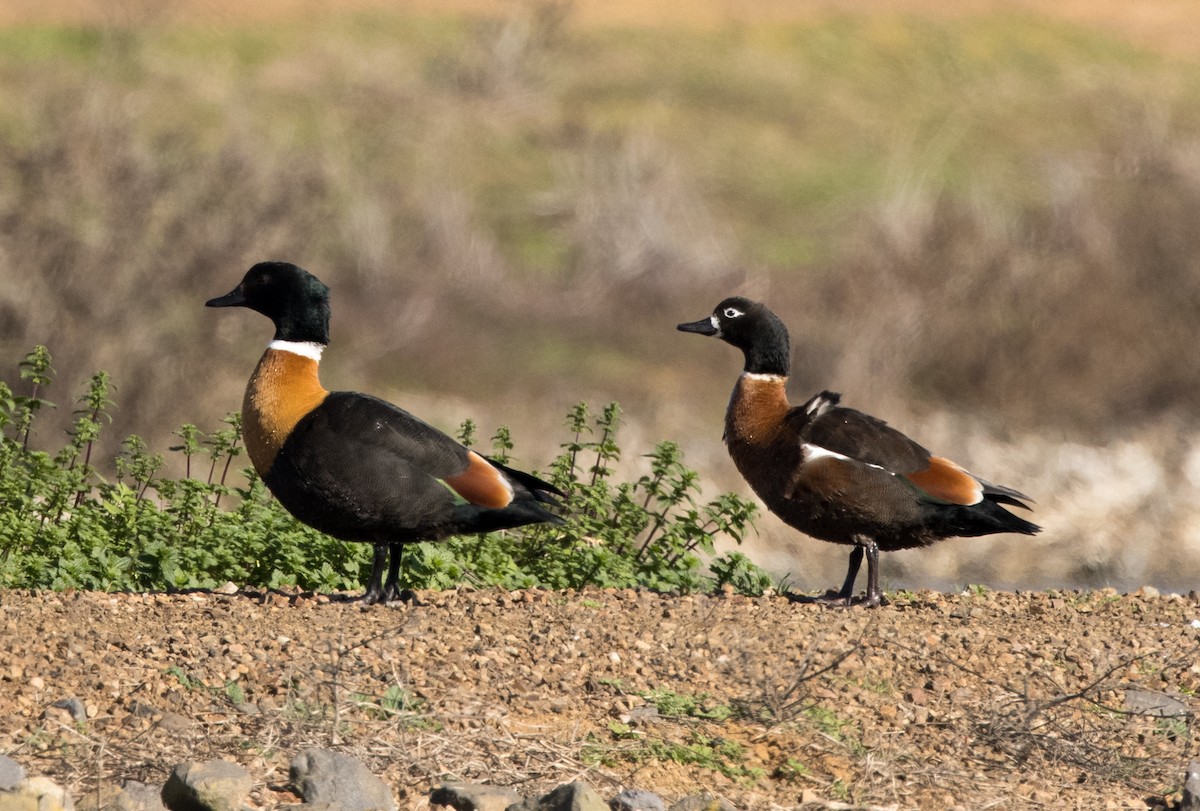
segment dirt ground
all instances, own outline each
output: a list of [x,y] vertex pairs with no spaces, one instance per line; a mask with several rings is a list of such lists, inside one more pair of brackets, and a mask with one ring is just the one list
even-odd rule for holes
[[[730,594],[675,596],[631,591],[531,592],[468,591],[424,593],[425,606],[364,606],[341,596],[276,593],[113,594],[0,592],[0,752],[70,787],[83,807],[96,786],[132,780],[161,785],[176,762],[224,757],[246,765],[257,781],[253,802],[264,808],[298,801],[286,788],[289,759],[307,745],[325,746],[357,756],[393,786],[401,808],[426,808],[430,788],[453,779],[504,783],[529,796],[574,778],[587,781],[608,798],[625,786],[657,791],[668,801],[708,789],[740,808],[806,807],[979,808],[1148,808],[1177,801],[1187,761],[1199,753],[1196,714],[1200,700],[1200,597],[1138,592],[1001,593],[979,589],[961,594],[899,592],[883,609],[834,609],[773,596],[750,598]],[[79,717],[53,703],[75,698]]]

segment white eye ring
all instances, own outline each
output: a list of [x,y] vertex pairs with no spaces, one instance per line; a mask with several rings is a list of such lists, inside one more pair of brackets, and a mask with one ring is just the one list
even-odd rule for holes
[[733,307],[727,307],[722,313],[725,318],[731,319],[739,317],[743,315],[743,312]]

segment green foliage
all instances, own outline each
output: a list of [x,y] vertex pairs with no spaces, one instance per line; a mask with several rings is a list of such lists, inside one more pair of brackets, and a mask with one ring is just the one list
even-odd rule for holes
[[[421,561],[409,565],[410,576],[418,571],[430,586],[448,586],[462,580],[511,588],[542,586],[550,588],[613,587],[643,587],[667,591],[694,591],[711,583],[704,573],[703,559],[715,555],[714,538],[723,534],[740,544],[753,525],[757,506],[729,492],[700,504],[698,474],[684,466],[679,445],[669,441],[660,442],[647,457],[650,471],[631,481],[621,481],[616,471],[622,455],[617,442],[621,408],[614,402],[595,415],[581,402],[567,416],[568,439],[550,466],[548,479],[565,493],[569,512],[565,526],[537,526],[518,533],[496,533],[480,538],[461,538],[421,548]],[[718,584],[728,583],[747,593],[760,594],[770,583],[769,577],[743,555],[731,553],[710,560]],[[506,460],[513,444],[503,428],[493,438],[493,458]],[[474,435],[474,425],[465,422],[459,437]]]
[[746,766],[747,752],[741,744],[725,738],[708,736],[697,730],[692,730],[684,743],[643,735],[628,725],[614,722],[608,727],[615,745],[609,745],[593,736],[582,750],[581,756],[585,763],[600,763],[610,767],[620,763],[642,763],[650,761],[667,761],[714,771],[736,781],[752,781],[760,778],[766,773],[760,768]]
[[812,773],[810,768],[804,763],[792,757],[788,757],[785,762],[777,767],[774,771],[772,776],[777,779],[790,783],[799,782],[810,777]]
[[[178,429],[170,452],[182,457],[183,478],[160,476],[166,460],[135,435],[126,438],[114,460],[115,480],[106,480],[91,462],[107,421],[113,387],[104,371],[91,376],[62,449],[53,455],[28,447],[31,428],[53,376],[49,351],[39,346],[21,362],[21,377],[31,388],[21,397],[0,383],[0,583],[3,587],[142,591],[215,587],[227,581],[258,587],[298,586],[319,591],[359,589],[370,566],[370,546],[340,542],[299,523],[274,500],[252,468],[230,475],[243,450],[240,415],[232,414],[210,435],[189,423]],[[404,573],[410,587],[444,589],[464,582],[508,588],[631,587],[689,591],[710,584],[701,564],[708,557],[715,583],[759,594],[770,579],[737,551],[714,558],[714,536],[724,534],[739,544],[751,528],[756,506],[730,493],[700,504],[698,475],[684,466],[679,446],[663,441],[648,456],[648,471],[631,482],[618,479],[620,409],[614,402],[595,415],[582,403],[568,415],[569,439],[551,465],[549,477],[564,493],[564,526],[547,525],[406,547]],[[509,431],[502,426],[492,437],[491,458],[506,463],[514,447]],[[467,420],[458,435],[466,444],[474,443],[477,427]]]
[[[92,375],[63,447],[54,455],[27,447],[36,411],[49,404],[41,397],[53,378],[49,352],[39,346],[21,363],[21,377],[31,385],[30,395],[16,398],[6,387],[0,391],[0,582],[4,587],[135,591],[214,587],[228,580],[244,584],[275,587],[293,585],[322,590],[359,588],[367,553],[362,546],[343,544],[298,523],[273,500],[253,471],[246,471],[243,487],[227,484],[231,463],[240,453],[240,421],[235,414],[225,419],[226,428],[207,436],[190,424],[176,432],[182,442],[171,450],[185,456],[186,475],[181,479],[159,478],[164,456],[150,452],[139,436],[129,436],[115,460],[116,481],[106,481],[92,465],[93,451],[107,420],[111,382],[103,371]],[[206,478],[195,478],[197,460],[208,461]],[[224,496],[234,496],[236,505],[229,509],[219,507]]]
[[730,717],[734,710],[728,705],[713,702],[709,694],[704,692],[694,695],[677,693],[667,688],[659,688],[643,695],[657,710],[661,716],[676,718],[699,718],[719,721]]

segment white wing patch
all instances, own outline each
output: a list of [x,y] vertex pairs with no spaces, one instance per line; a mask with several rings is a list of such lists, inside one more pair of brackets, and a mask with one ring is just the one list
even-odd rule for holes
[[805,409],[807,414],[814,418],[818,417],[830,410],[837,404],[839,400],[822,395],[817,395],[807,404]]
[[807,443],[801,445],[804,462],[812,462],[824,458],[829,458],[851,462],[878,469],[893,475],[894,473],[879,465],[864,462],[844,455],[818,445]]

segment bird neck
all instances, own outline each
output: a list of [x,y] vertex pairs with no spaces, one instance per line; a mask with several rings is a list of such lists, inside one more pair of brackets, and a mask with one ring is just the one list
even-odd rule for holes
[[778,376],[786,378],[790,369],[790,349],[789,338],[786,328],[778,319],[770,319],[759,326],[757,332],[748,343],[742,345],[745,363],[743,372],[752,374]]

